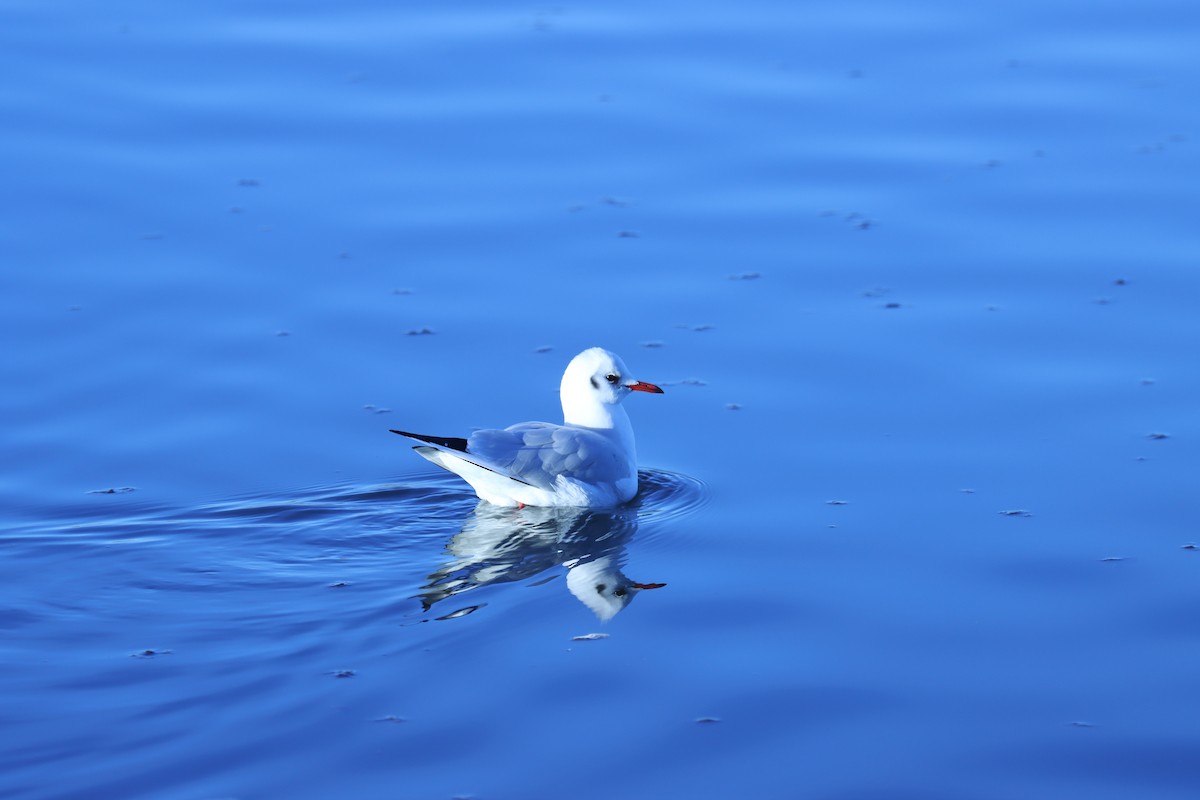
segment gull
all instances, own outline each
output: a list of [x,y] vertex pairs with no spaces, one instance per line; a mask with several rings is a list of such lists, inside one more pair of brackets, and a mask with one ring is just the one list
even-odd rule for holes
[[412,448],[423,457],[467,480],[481,500],[495,505],[606,508],[626,503],[636,494],[638,485],[634,433],[621,401],[632,392],[663,393],[659,386],[634,379],[619,356],[596,346],[576,355],[566,367],[559,389],[565,423],[522,422],[501,430],[478,430],[466,438],[448,438],[394,430],[390,431],[420,443]]

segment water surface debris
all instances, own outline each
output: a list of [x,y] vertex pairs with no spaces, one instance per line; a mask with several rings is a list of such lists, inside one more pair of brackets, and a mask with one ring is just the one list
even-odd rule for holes
[[996,513],[1004,516],[1015,517],[1023,517],[1027,518],[1033,516],[1032,512],[1022,509],[1012,509],[1008,510],[1002,510]]
[[605,633],[589,633],[587,634],[573,636],[571,641],[591,641],[609,638],[609,634]]
[[173,653],[173,651],[168,649],[158,650],[148,648],[129,655],[135,658],[151,658],[162,655],[168,655]]
[[466,616],[486,606],[488,604],[484,603],[479,605],[468,606],[449,613],[441,617],[435,618],[438,620],[445,620],[454,619]]
[[89,490],[87,494],[109,494],[107,495],[129,493],[135,491],[135,487],[127,487],[117,487],[95,490]]

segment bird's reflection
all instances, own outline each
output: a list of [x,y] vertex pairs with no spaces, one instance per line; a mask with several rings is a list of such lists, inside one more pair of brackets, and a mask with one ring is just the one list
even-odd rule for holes
[[519,510],[481,503],[465,521],[461,532],[452,537],[445,549],[451,558],[429,577],[419,596],[426,611],[444,599],[489,584],[527,580],[560,565],[567,568],[566,584],[571,593],[605,622],[625,608],[640,591],[665,585],[635,582],[621,572],[626,546],[638,529],[636,508],[629,507],[601,510],[527,507]]

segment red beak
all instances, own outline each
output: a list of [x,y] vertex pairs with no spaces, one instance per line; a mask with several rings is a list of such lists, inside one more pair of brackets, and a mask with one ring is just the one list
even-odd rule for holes
[[651,393],[664,393],[663,389],[656,385],[640,381],[626,386],[633,391],[641,391]]
[[630,584],[633,588],[642,589],[655,589],[665,587],[666,583],[632,583]]

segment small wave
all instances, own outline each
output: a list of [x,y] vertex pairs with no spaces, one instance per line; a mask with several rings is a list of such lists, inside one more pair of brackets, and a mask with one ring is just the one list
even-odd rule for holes
[[707,487],[702,481],[686,475],[664,470],[644,469],[639,471],[639,491],[633,502],[637,510],[639,519],[643,522],[662,522],[676,519],[698,511],[706,504],[709,498]]

